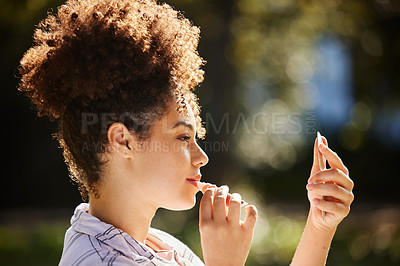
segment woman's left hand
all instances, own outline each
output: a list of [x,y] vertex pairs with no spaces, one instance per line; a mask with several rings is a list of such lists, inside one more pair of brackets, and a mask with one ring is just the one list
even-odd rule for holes
[[[327,141],[323,136],[323,143],[318,146],[316,139],[314,146],[314,162],[311,170],[311,174],[306,187],[308,191],[308,198],[310,202],[310,216],[312,224],[316,229],[327,230],[336,229],[337,225],[347,216],[350,210],[350,206],[354,198],[352,191],[354,186],[354,182],[350,179],[348,170],[344,165],[339,156],[327,146]],[[320,170],[318,159],[318,150],[323,156],[325,165],[327,160],[331,168]]]

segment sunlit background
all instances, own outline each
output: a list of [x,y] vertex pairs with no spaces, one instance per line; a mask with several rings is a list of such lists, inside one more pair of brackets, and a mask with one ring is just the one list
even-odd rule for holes
[[[289,265],[305,224],[308,207],[305,186],[312,162],[312,146],[318,130],[327,138],[329,146],[341,156],[355,182],[355,198],[350,215],[339,225],[328,259],[328,265],[400,265],[400,175],[397,169],[400,159],[400,0],[339,1],[297,0],[178,0],[168,2],[199,26],[202,32],[199,51],[207,62],[205,81],[197,90],[202,108],[202,117],[208,132],[207,137],[201,144],[211,159],[203,171],[203,180],[219,184],[226,184],[260,209],[260,215],[247,265]],[[56,131],[56,125],[36,117],[27,99],[17,93],[16,69],[24,51],[31,46],[34,25],[64,1],[52,0],[0,0],[1,66],[3,150],[4,156],[0,224],[0,265],[56,265],[61,255],[64,234],[75,206],[81,202],[77,188],[69,180],[61,151],[50,135]],[[175,212],[162,210],[156,215],[153,225],[174,235],[186,243],[201,257],[201,250],[198,229],[198,208],[189,211]]]

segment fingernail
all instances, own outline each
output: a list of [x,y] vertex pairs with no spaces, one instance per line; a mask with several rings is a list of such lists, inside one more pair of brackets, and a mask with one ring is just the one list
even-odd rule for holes
[[308,183],[310,184],[307,184],[306,188],[309,190],[313,190],[315,186],[313,183]]
[[225,185],[222,185],[219,189],[224,193],[228,193],[229,189],[229,187]]
[[241,202],[241,195],[237,193],[232,193],[231,196],[231,200],[235,200],[236,201]]
[[211,191],[211,193],[214,197],[215,192],[215,188],[211,187],[209,187],[209,189],[208,187],[204,193],[208,192],[206,191]]
[[314,204],[318,204],[320,201],[320,199],[316,198],[314,198],[313,201]]
[[215,185],[212,185],[208,186],[206,190],[210,189],[211,190],[215,190],[217,187]]
[[223,186],[220,187],[219,186],[216,190],[216,194],[219,195],[223,195],[225,193],[226,189],[225,190]]

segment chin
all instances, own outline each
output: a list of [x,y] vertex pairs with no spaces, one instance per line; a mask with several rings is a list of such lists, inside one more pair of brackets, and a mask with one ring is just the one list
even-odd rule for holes
[[178,202],[174,204],[169,205],[164,207],[163,208],[174,211],[181,211],[188,210],[194,207],[196,203],[196,196],[192,196],[191,199],[181,200]]

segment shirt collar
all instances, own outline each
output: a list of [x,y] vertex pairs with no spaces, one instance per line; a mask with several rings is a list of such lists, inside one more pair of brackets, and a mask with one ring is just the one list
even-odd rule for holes
[[119,251],[126,255],[132,252],[141,256],[146,257],[151,260],[155,257],[155,252],[126,233],[120,229],[101,221],[97,218],[93,216],[88,213],[89,209],[89,203],[82,203],[76,207],[74,214],[71,219],[71,224],[74,230],[91,236]]

